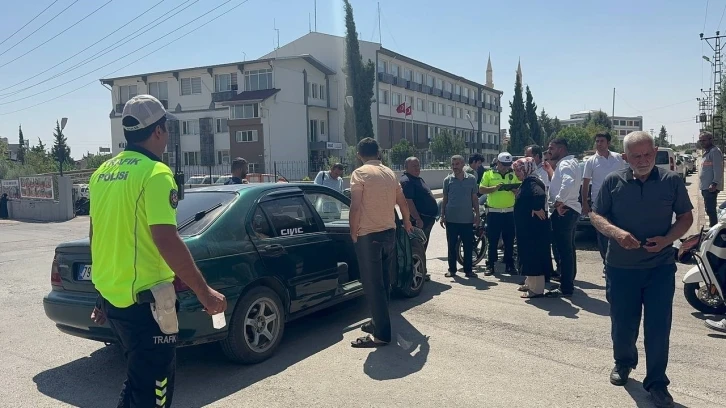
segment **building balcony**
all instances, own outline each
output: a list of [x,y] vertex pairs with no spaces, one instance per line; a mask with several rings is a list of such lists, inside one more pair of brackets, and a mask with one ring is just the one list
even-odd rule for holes
[[443,90],[436,88],[434,88],[432,94],[435,96],[442,97],[443,95]]
[[233,98],[237,95],[237,91],[235,90],[229,90],[231,91],[226,91],[214,92],[211,94],[213,103],[214,102],[223,102],[231,100]]
[[452,93],[447,91],[443,91],[443,96],[446,100],[447,99],[451,100],[452,98]]

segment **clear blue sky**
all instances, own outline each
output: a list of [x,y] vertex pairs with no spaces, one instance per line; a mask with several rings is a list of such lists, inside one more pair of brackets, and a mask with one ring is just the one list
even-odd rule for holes
[[[382,45],[398,52],[468,78],[484,83],[487,55],[491,53],[495,87],[504,91],[504,99],[511,100],[517,62],[521,57],[524,81],[531,87],[537,106],[564,119],[577,110],[600,108],[611,113],[613,87],[617,88],[615,115],[643,115],[645,130],[665,125],[677,144],[692,140],[698,128],[694,121],[701,87],[708,88],[710,65],[700,58],[713,52],[698,39],[699,32],[714,35],[726,6],[726,0],[710,0],[706,14],[706,1],[617,0],[594,2],[578,0],[496,2],[481,0],[462,0],[443,2],[439,0],[400,1],[382,0]],[[274,48],[273,19],[280,31],[280,41],[283,45],[307,33],[314,0],[250,0],[232,11],[224,13],[245,0],[234,0],[195,22],[200,15],[228,0],[187,0],[188,9],[171,18],[162,17],[186,0],[166,0],[140,19],[124,24],[160,0],[114,0],[95,14],[53,40],[47,40],[109,0],[79,0],[64,13],[14,48],[8,49],[76,0],[58,0],[51,8],[0,47],[0,135],[16,142],[18,124],[22,124],[25,136],[35,145],[38,137],[50,145],[56,118],[69,117],[66,133],[74,157],[110,144],[110,94],[99,82],[98,78],[234,61],[257,58]],[[0,42],[9,36],[54,0],[37,0],[21,3],[4,2],[0,16]],[[342,0],[317,0],[317,31],[344,35]],[[378,22],[375,0],[352,0],[360,39],[379,41]],[[131,33],[149,28],[148,32],[105,55],[57,78],[49,79]],[[4,89],[32,77],[75,54],[123,25],[123,29],[67,62],[16,87]],[[222,13],[223,16],[199,30],[122,69],[122,67]],[[178,31],[116,62],[110,62],[180,27]],[[19,112],[11,113],[59,96],[91,82],[85,87],[60,98]],[[6,95],[43,80],[43,84],[13,95]],[[508,117],[509,107],[504,107],[503,118]],[[38,49],[20,56],[40,44]],[[726,21],[720,27],[726,32]]]

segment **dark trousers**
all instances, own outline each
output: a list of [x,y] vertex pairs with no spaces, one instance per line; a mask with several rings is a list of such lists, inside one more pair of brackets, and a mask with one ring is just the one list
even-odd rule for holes
[[124,353],[126,361],[127,377],[123,385],[117,408],[171,407],[174,390],[177,335],[167,335],[162,332],[153,317],[149,304],[135,304],[126,308],[118,308],[103,299],[102,310],[106,316],[110,326],[117,338]]
[[446,222],[446,234],[448,250],[448,271],[452,273],[457,273],[458,241],[461,238],[463,249],[463,267],[464,273],[469,273],[473,272],[472,260],[473,244],[474,237],[473,228],[473,223],[458,223]]
[[395,245],[395,229],[359,236],[355,246],[362,285],[371,311],[373,331],[375,339],[386,342],[391,342],[391,326],[388,306],[391,286],[391,275],[394,271],[396,258]]
[[430,240],[430,236],[432,229],[436,222],[436,218],[434,217],[430,217],[421,215],[421,218],[423,222],[423,226],[416,225],[416,227],[421,228],[424,232],[427,240],[425,244],[425,249],[427,249]]
[[554,252],[557,269],[560,274],[560,290],[565,294],[572,294],[574,290],[574,281],[577,272],[575,242],[575,238],[576,224],[580,214],[570,208],[562,217],[556,210],[552,215],[551,219],[553,235],[553,243],[556,248]]
[[515,236],[515,225],[513,212],[504,213],[488,212],[487,217],[488,262],[488,267],[493,268],[498,258],[498,243],[501,236],[504,246],[504,256],[503,260],[506,265],[514,265],[513,252],[513,248]]
[[707,216],[708,214],[709,222],[710,226],[714,226],[718,222],[717,213],[717,201],[718,191],[711,192],[707,190],[703,190],[701,191],[704,201],[704,205]]
[[626,269],[606,267],[606,296],[610,304],[611,332],[615,364],[635,368],[638,362],[638,354],[636,346],[642,314],[643,314],[644,342],[646,358],[646,376],[643,382],[644,389],[648,390],[655,385],[667,386],[670,382],[666,374],[669,352],[669,339],[671,328],[676,266],[671,264],[649,269]]

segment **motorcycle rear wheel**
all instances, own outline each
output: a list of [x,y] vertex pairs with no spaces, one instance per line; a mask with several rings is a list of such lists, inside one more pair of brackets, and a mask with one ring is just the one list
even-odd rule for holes
[[684,296],[689,304],[695,309],[704,314],[713,314],[717,315],[726,314],[726,306],[721,300],[720,304],[715,298],[710,302],[703,301],[699,296],[699,292],[707,290],[703,282],[684,283]]

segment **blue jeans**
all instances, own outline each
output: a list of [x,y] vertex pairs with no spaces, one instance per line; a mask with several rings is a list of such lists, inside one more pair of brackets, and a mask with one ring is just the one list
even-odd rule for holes
[[611,334],[615,363],[622,366],[636,368],[638,361],[638,354],[636,346],[642,314],[643,318],[645,352],[646,356],[646,376],[642,384],[647,391],[654,386],[668,386],[670,382],[666,374],[669,352],[669,338],[671,329],[673,300],[675,288],[675,263],[648,269],[625,269],[606,266],[606,296],[610,304]]

